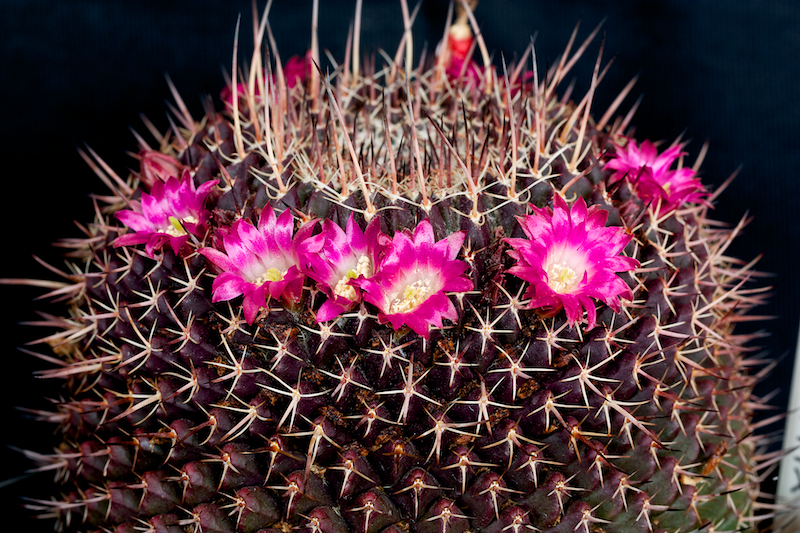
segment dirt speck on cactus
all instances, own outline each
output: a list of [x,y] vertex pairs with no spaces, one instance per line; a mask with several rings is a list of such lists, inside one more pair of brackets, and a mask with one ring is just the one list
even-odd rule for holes
[[574,34],[558,63],[541,72],[532,46],[518,63],[494,66],[466,2],[459,3],[436,55],[415,63],[408,5],[402,0],[405,34],[393,60],[384,65],[360,56],[357,22],[350,59],[323,73],[316,37],[307,55],[276,65],[262,51],[270,26],[256,23],[252,59],[222,92],[218,109],[192,118],[175,90],[174,126],[151,147],[137,134],[139,170],[122,179],[92,152],[85,157],[110,189],[74,251],[51,297],[66,301],[63,316],[45,320],[59,331],[42,339],[54,353],[40,355],[55,366],[41,375],[63,381],[63,395],[40,418],[55,428],[54,451],[27,451],[36,471],[56,473],[51,499],[27,500],[28,507],[63,531],[266,533],[299,530],[311,533],[732,532],[754,528],[774,511],[760,500],[759,481],[770,461],[751,418],[761,401],[750,394],[758,375],[749,336],[737,334],[733,326],[764,299],[763,290],[749,286],[753,265],[725,254],[740,227],[726,228],[707,217],[716,196],[702,185],[682,143],[663,146],[631,136],[629,114],[614,120],[621,98],[595,122],[591,105],[605,66],[600,44],[589,94],[573,102],[557,95],[574,62],[592,46],[597,30],[576,46]]

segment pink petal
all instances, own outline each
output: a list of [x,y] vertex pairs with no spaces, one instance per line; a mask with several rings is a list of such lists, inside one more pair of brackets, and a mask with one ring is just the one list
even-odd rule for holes
[[124,246],[128,246],[142,244],[148,242],[150,238],[150,234],[134,233],[129,233],[118,236],[113,242],[114,247]]
[[355,303],[351,301],[349,305],[343,305],[339,302],[346,299],[340,298],[334,300],[329,298],[329,299],[325,301],[317,312],[316,318],[317,322],[327,322],[350,310]]
[[213,248],[200,248],[198,251],[215,265],[225,271],[238,272],[238,267],[229,257],[229,256]]
[[142,231],[152,231],[153,227],[151,223],[140,213],[130,210],[122,210],[114,214],[116,218],[125,225],[137,232]]
[[239,276],[230,272],[223,272],[216,277],[212,285],[212,303],[231,300],[243,294],[248,283]]

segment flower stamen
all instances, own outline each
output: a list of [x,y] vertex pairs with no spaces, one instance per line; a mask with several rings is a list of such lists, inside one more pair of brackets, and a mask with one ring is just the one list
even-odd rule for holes
[[547,269],[548,285],[554,292],[561,294],[566,293],[576,285],[580,279],[577,273],[564,263],[558,263],[553,265],[552,265]]
[[347,270],[345,274],[337,283],[333,291],[334,295],[343,297],[355,302],[358,298],[358,294],[355,288],[349,284],[350,279],[355,279],[362,275],[366,278],[371,277],[373,272],[372,261],[367,255],[361,255],[357,261],[355,268]]
[[270,268],[263,274],[252,282],[256,285],[260,285],[268,281],[273,282],[282,281],[287,272],[286,270],[282,272],[278,269],[274,267]]
[[430,292],[429,282],[422,280],[418,280],[407,286],[402,293],[402,297],[397,297],[390,303],[390,309],[392,313],[403,313],[408,312],[414,309],[427,299]]
[[179,237],[187,234],[184,224],[188,223],[197,225],[199,221],[196,217],[189,215],[182,220],[174,216],[169,216],[168,221],[171,225],[164,228],[164,233],[165,233],[173,237]]
[[340,279],[333,291],[334,295],[343,297],[349,299],[347,300],[355,301],[357,297],[357,293],[354,287],[349,285],[349,280],[357,277],[355,274],[354,270],[349,270],[344,277]]

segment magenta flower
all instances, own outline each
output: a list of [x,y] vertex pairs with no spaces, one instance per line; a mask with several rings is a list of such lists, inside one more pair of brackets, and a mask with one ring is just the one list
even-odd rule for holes
[[[233,91],[230,85],[226,85],[220,92],[219,96],[221,101],[229,106],[233,106]],[[242,104],[246,104],[246,100],[245,95],[247,94],[248,88],[246,84],[238,83],[236,85],[237,96]],[[254,87],[254,97],[260,97],[260,89],[257,84]]]
[[375,305],[380,311],[378,317],[382,323],[389,322],[395,330],[406,324],[418,334],[428,338],[430,326],[442,327],[442,318],[456,321],[458,317],[454,306],[445,292],[465,292],[473,289],[473,282],[462,275],[468,265],[464,262],[456,259],[465,237],[465,232],[457,232],[435,243],[432,226],[429,221],[424,220],[417,225],[412,236],[402,232],[396,232],[372,278],[359,278],[351,281],[365,292],[363,299]]
[[[283,67],[284,76],[286,80],[287,87],[291,89],[298,84],[304,84],[306,79],[310,76],[313,63],[311,59],[311,52],[309,51],[303,57],[299,56],[292,56]],[[220,100],[229,105],[233,106],[233,92],[229,84],[220,91]],[[247,85],[242,83],[236,83],[238,97],[244,101],[247,93]],[[260,97],[260,90],[257,83],[254,87],[254,97]],[[271,80],[274,82],[274,75]]]
[[311,75],[311,70],[313,66],[311,51],[309,51],[303,56],[292,56],[283,67],[284,76],[286,80],[287,87],[291,89],[296,85],[302,85]]
[[309,236],[315,225],[311,223],[302,226],[293,240],[294,218],[288,208],[277,219],[270,204],[261,211],[257,229],[248,219],[237,220],[229,229],[220,229],[224,253],[214,248],[202,248],[198,251],[223,271],[214,279],[212,287],[212,303],[227,301],[244,294],[243,306],[245,319],[250,325],[254,321],[260,308],[266,307],[268,298],[280,300],[289,305],[296,303],[302,295],[304,276],[300,269],[296,251],[297,245]]
[[702,202],[708,194],[694,171],[689,168],[669,169],[682,154],[679,146],[674,146],[659,155],[656,146],[648,140],[643,141],[640,147],[631,139],[625,148],[618,147],[615,158],[606,163],[606,168],[617,171],[611,176],[610,183],[626,178],[633,189],[643,202],[652,204],[657,213],[668,213],[680,207],[686,202]]
[[188,170],[184,170],[181,178],[171,177],[164,182],[157,180],[153,183],[151,194],[142,193],[140,202],[133,199],[130,203],[133,210],[123,210],[116,213],[118,219],[133,231],[120,236],[113,242],[114,246],[126,246],[146,243],[145,250],[148,256],[152,258],[155,250],[161,249],[168,241],[175,253],[187,242],[189,233],[201,237],[203,226],[210,213],[204,208],[205,199],[218,180],[209,181],[196,188]]
[[563,307],[571,326],[581,320],[586,308],[589,330],[596,324],[596,309],[592,298],[601,300],[618,313],[621,309],[620,297],[631,300],[633,296],[629,286],[615,273],[629,271],[639,266],[637,259],[618,255],[632,238],[620,227],[604,227],[608,213],[597,205],[588,208],[582,197],[570,209],[560,195],[554,194],[554,209],[533,207],[534,213],[517,219],[528,238],[513,238],[505,239],[514,249],[507,253],[518,262],[507,271],[529,283],[525,296],[531,298],[528,308],[542,308],[546,314],[554,314]]
[[347,223],[346,232],[330,220],[323,220],[323,232],[303,241],[298,253],[301,259],[303,272],[318,282],[317,287],[329,297],[318,310],[316,318],[318,322],[328,321],[351,309],[355,304],[361,301],[361,291],[351,280],[371,278],[374,274],[383,249],[392,241],[380,231],[380,219],[376,217],[367,227],[365,234],[351,215]]

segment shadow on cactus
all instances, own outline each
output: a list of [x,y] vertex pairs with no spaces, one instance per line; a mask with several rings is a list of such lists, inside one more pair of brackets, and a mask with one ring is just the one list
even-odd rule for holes
[[[741,225],[729,230],[706,217],[716,196],[702,186],[680,143],[661,146],[629,136],[630,115],[614,118],[632,83],[598,121],[590,115],[594,93],[605,72],[600,44],[589,93],[575,103],[556,94],[572,65],[592,46],[597,29],[578,45],[574,33],[558,64],[540,73],[533,45],[516,65],[492,65],[472,14],[462,2],[448,16],[449,33],[434,56],[415,64],[411,33],[407,30],[393,59],[381,66],[360,56],[356,28],[349,59],[332,72],[322,72],[315,38],[308,55],[283,63],[273,46],[267,61],[261,52],[270,35],[265,12],[256,32],[253,59],[200,120],[191,117],[176,91],[173,129],[149,142],[139,136],[139,171],[121,179],[93,153],[84,157],[111,190],[51,296],[67,300],[66,316],[49,321],[61,331],[44,339],[58,356],[45,376],[64,380],[63,398],[39,417],[57,425],[60,442],[53,453],[27,452],[40,470],[57,472],[53,499],[28,501],[28,506],[66,530],[115,532],[323,532],[639,532],[742,531],[770,517],[770,506],[759,502],[759,482],[770,465],[751,419],[760,400],[750,395],[756,379],[748,336],[735,334],[734,326],[765,294],[746,285],[754,266],[725,255]],[[402,1],[406,29],[414,18]]]

